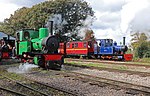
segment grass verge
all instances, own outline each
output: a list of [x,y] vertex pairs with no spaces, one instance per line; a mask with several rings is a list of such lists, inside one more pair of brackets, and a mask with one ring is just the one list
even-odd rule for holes
[[98,63],[87,63],[79,62],[75,62],[69,61],[71,62],[65,61],[65,63],[72,65],[77,65],[85,67],[89,67],[100,68],[110,68],[120,70],[128,70],[128,67],[123,65],[115,65],[115,66],[110,64]]

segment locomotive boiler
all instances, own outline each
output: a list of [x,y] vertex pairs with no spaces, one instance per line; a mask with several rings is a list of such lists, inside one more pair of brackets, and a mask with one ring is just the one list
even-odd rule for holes
[[16,33],[16,55],[21,58],[23,62],[26,62],[33,63],[40,66],[40,67],[47,68],[56,69],[60,69],[62,64],[63,64],[63,54],[59,54],[57,51],[59,46],[59,42],[57,36],[53,35],[49,36],[49,33],[48,28],[40,28],[39,30],[29,29],[24,29]]

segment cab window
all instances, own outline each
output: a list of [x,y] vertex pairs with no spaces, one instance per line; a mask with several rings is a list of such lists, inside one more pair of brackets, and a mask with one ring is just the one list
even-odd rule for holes
[[25,31],[24,33],[24,37],[25,39],[29,39],[30,37],[30,35],[28,31]]
[[75,48],[79,47],[78,46],[78,43],[75,43]]
[[67,43],[67,48],[70,48],[70,43]]
[[87,46],[86,42],[84,42],[83,45],[84,48],[88,47]]
[[72,45],[72,48],[74,48],[74,42]]

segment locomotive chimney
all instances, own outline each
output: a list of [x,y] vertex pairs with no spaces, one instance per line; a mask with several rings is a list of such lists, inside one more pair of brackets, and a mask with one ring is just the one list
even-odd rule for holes
[[52,36],[53,34],[53,21],[51,21],[51,29],[50,30]]
[[125,45],[125,37],[123,37],[123,45]]
[[49,22],[48,25],[48,30],[50,35],[53,35],[53,21],[47,21]]

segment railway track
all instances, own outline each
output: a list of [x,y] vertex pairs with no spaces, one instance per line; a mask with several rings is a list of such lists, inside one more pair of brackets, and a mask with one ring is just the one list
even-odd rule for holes
[[0,90],[1,90],[5,91],[14,95],[21,96],[29,96],[26,94],[24,94],[17,91],[11,90],[13,89],[4,88],[1,86],[0,85]]
[[[66,70],[67,73],[64,73],[64,76],[71,76],[79,78],[83,80],[83,81],[86,80],[94,82],[100,82],[98,83],[91,83],[92,86],[92,84],[95,85],[102,86],[104,85],[99,85],[103,83],[109,85],[107,86],[111,85],[114,86],[118,86],[122,88],[124,88],[128,90],[129,90],[131,91],[127,91],[132,94],[133,93],[140,92],[150,95],[150,91],[149,93],[150,87],[143,86],[130,83],[119,81],[114,80],[105,78],[98,77],[91,75],[84,74],[75,72],[69,71]],[[69,96],[78,96],[76,95],[81,96],[76,92],[75,92],[61,88],[57,87],[53,85],[40,82],[32,80],[30,81],[30,79],[28,80],[33,83],[26,84],[24,85],[27,86],[31,87],[30,85],[34,83],[35,85],[35,83],[41,86],[45,86],[46,88],[50,88],[63,92],[67,94],[69,94]],[[19,92],[17,94],[15,90],[13,90],[10,89],[10,90],[8,88],[2,89],[4,87],[0,87],[1,90],[4,90],[9,92],[10,91],[10,93],[15,94],[19,96],[32,96],[34,95],[30,95],[25,93]],[[44,91],[41,91],[45,93],[43,94],[39,93],[36,95],[34,96],[51,96],[51,93],[48,93]],[[7,77],[8,76],[3,76],[3,78],[5,78],[11,81],[11,78]],[[34,90],[30,89],[28,90],[31,90],[35,92],[39,91],[40,90],[35,91]],[[141,73],[141,75],[143,75],[146,73]],[[36,87],[35,89],[32,85],[32,89],[33,88],[36,90]],[[87,67],[83,66],[82,67],[86,68]],[[71,74],[76,74],[74,75],[69,75]],[[23,86],[19,84],[17,84],[20,86]],[[36,75],[36,72],[32,73],[34,74],[35,73]],[[96,68],[92,68],[90,69],[94,69]],[[2,77],[1,74],[0,77]],[[16,82],[16,80],[13,81]],[[26,88],[29,89],[27,87],[24,88]],[[137,92],[134,92],[135,90]],[[81,95],[85,96],[82,94],[81,94]],[[79,67],[80,67],[80,66],[76,66]],[[109,70],[111,69],[106,69]],[[25,83],[20,83],[23,84]],[[104,70],[106,70],[105,68]],[[132,91],[133,89],[134,91]],[[134,72],[133,73],[134,75]]]
[[91,66],[93,67],[89,66],[81,65],[74,65],[69,63],[65,63],[65,65],[70,66],[83,68],[94,69],[101,70],[105,70],[110,72],[114,72],[125,73],[132,75],[138,75],[143,77],[150,76],[150,73],[148,72],[144,72],[134,71],[126,70],[122,70],[111,68],[95,67]]
[[105,84],[114,86],[121,87],[121,88],[129,90],[128,92],[132,94],[139,92],[146,93],[148,95],[150,95],[150,87],[136,84],[126,82],[122,81],[115,80],[101,77],[99,77],[87,74],[76,72],[65,70],[63,71],[66,72],[62,74],[64,74],[64,76],[68,77],[70,76],[79,78],[83,80],[86,80],[95,82],[99,82],[100,83],[96,83],[94,84],[93,82],[93,85],[97,85],[101,86],[102,83]]
[[[70,66],[78,67],[91,69],[104,70],[111,72],[127,73],[131,75],[131,74],[136,75],[142,76],[143,77],[150,76],[150,73],[148,72],[146,72],[142,71],[144,72],[139,71],[135,70],[137,71],[134,70],[120,69],[113,67],[115,68],[103,67],[99,66],[101,67],[87,66],[85,65],[87,64],[81,65],[83,64],[79,65],[81,64],[77,64],[65,63],[65,65]],[[75,59],[73,59],[68,60],[72,62],[73,61],[81,62],[82,64],[82,62],[86,63],[88,62],[85,62],[89,60],[81,60],[83,61]],[[91,60],[89,62],[93,63]],[[133,65],[128,65],[130,66],[131,66]],[[121,65],[123,64],[118,64]],[[105,64],[107,64],[106,62]],[[127,65],[129,64],[125,64]],[[146,66],[148,66],[147,64]]]
[[[1,83],[5,81],[5,84],[7,82],[8,83],[7,86],[6,86],[2,84],[1,85],[5,86],[4,89],[9,89],[7,91],[13,92],[13,90],[15,94],[20,94],[21,93],[23,96],[23,94],[27,96],[32,96],[32,94],[39,96],[52,96],[48,94],[39,90],[32,87],[31,88],[32,82],[23,81],[26,83],[22,83],[18,81],[13,79],[6,76],[0,75],[1,79],[0,83],[1,81]],[[18,88],[22,89],[22,91],[21,92],[17,92],[18,91],[13,89],[20,89]],[[28,91],[28,93],[23,93],[23,90],[29,90]],[[38,87],[40,86],[35,85]],[[11,85],[12,83],[12,87]]]
[[[80,81],[81,81],[86,84],[89,83],[92,87],[92,85],[96,86],[100,86],[102,88],[108,86],[109,88],[109,86],[114,89],[116,90],[120,90],[123,89],[128,95],[128,93],[131,94],[146,94],[148,96],[150,95],[150,87],[144,86],[139,85],[125,82],[121,81],[119,81],[111,79],[104,78],[91,75],[80,73],[68,70],[56,71],[55,73],[54,70],[50,70],[45,74],[49,75],[47,74],[52,73],[54,72],[58,77],[60,74],[60,78],[62,76],[65,78],[70,78],[70,80],[74,80],[75,82]],[[75,96],[85,96],[84,94],[80,94],[80,91],[78,94],[78,90],[77,88],[75,93],[72,89],[72,91],[69,91],[73,93],[77,95]],[[59,87],[58,89],[60,89]]]
[[70,72],[76,74],[77,76],[83,79],[89,79],[89,80],[98,82],[105,83],[111,85],[117,86],[129,89],[141,92],[146,93],[150,95],[150,87],[139,85],[126,82],[116,80],[110,79],[99,77],[98,77],[91,75],[80,73],[74,72]]
[[[111,79],[103,78],[91,75],[79,73],[78,72],[74,72],[67,70],[63,71],[56,71],[59,72],[55,74],[59,75],[60,73],[60,75],[63,74],[65,78],[72,77],[78,78],[80,79],[75,79],[76,82],[76,80],[80,80],[82,81],[83,79],[83,83],[85,81],[90,81],[91,86],[93,85],[105,87],[106,86],[115,86],[115,87],[117,91],[117,87],[119,89],[123,89],[127,90],[126,93],[133,94],[146,94],[150,95],[149,89],[150,89],[149,87],[137,85],[125,82],[112,80]],[[69,96],[82,96],[80,95],[84,96],[85,95],[81,93],[81,94],[77,91],[73,91],[63,88],[53,85],[44,83],[38,81],[31,80],[30,82],[30,77],[29,79],[30,83],[32,81],[32,83],[37,83],[41,86],[46,86],[46,88],[50,88],[49,87],[62,92],[69,94]],[[50,96],[52,95],[50,94],[49,94],[44,91],[43,92],[47,95],[41,94],[39,93],[34,96]],[[19,94],[20,95],[17,96],[33,96],[33,95],[26,94],[24,93],[25,94],[20,94],[21,93],[23,93],[21,92],[16,94]],[[36,74],[40,72],[38,69],[38,72],[29,73],[32,74]],[[31,87],[31,83],[26,84],[24,83],[27,87],[27,85]],[[6,78],[11,81],[11,77],[10,79],[6,76],[2,77],[5,78]],[[46,71],[49,73],[52,73],[50,72],[54,70],[48,70],[50,71]],[[33,88],[37,89],[36,88],[32,86],[32,88]],[[47,75],[48,77],[49,75],[47,73],[46,73]],[[13,81],[16,82],[16,81],[17,80]],[[24,79],[23,82],[25,82]],[[34,91],[33,89],[32,91]],[[36,90],[35,92],[37,92]],[[64,96],[66,96],[65,94]]]
[[66,60],[68,61],[72,61],[85,62],[98,63],[102,63],[115,65],[119,65],[132,66],[141,67],[150,68],[150,65],[138,64],[133,64],[125,62],[117,61],[111,61],[101,60],[97,60],[91,59],[93,60],[81,59],[75,59],[67,58]]
[[[32,95],[37,96],[52,96],[60,93],[61,94],[65,95],[66,94],[70,96],[76,96],[76,93],[70,92],[67,90],[57,88],[54,86],[49,85],[44,83],[32,80],[28,78],[27,79],[26,77],[27,81],[24,81],[24,80],[20,82],[21,81],[15,80],[7,76],[0,75],[1,79],[0,77],[0,89],[4,91],[6,91],[13,94],[20,96],[34,96]],[[6,84],[6,80],[8,83],[11,83],[7,86],[3,87],[1,87],[5,85],[1,85],[2,79],[4,83],[4,80]],[[10,88],[11,87],[7,87],[12,84],[12,83],[15,84],[14,86]],[[24,93],[24,90],[28,91],[26,92],[28,93]],[[17,88],[12,88],[14,87],[19,87]],[[18,89],[19,90],[14,90],[14,89]]]

